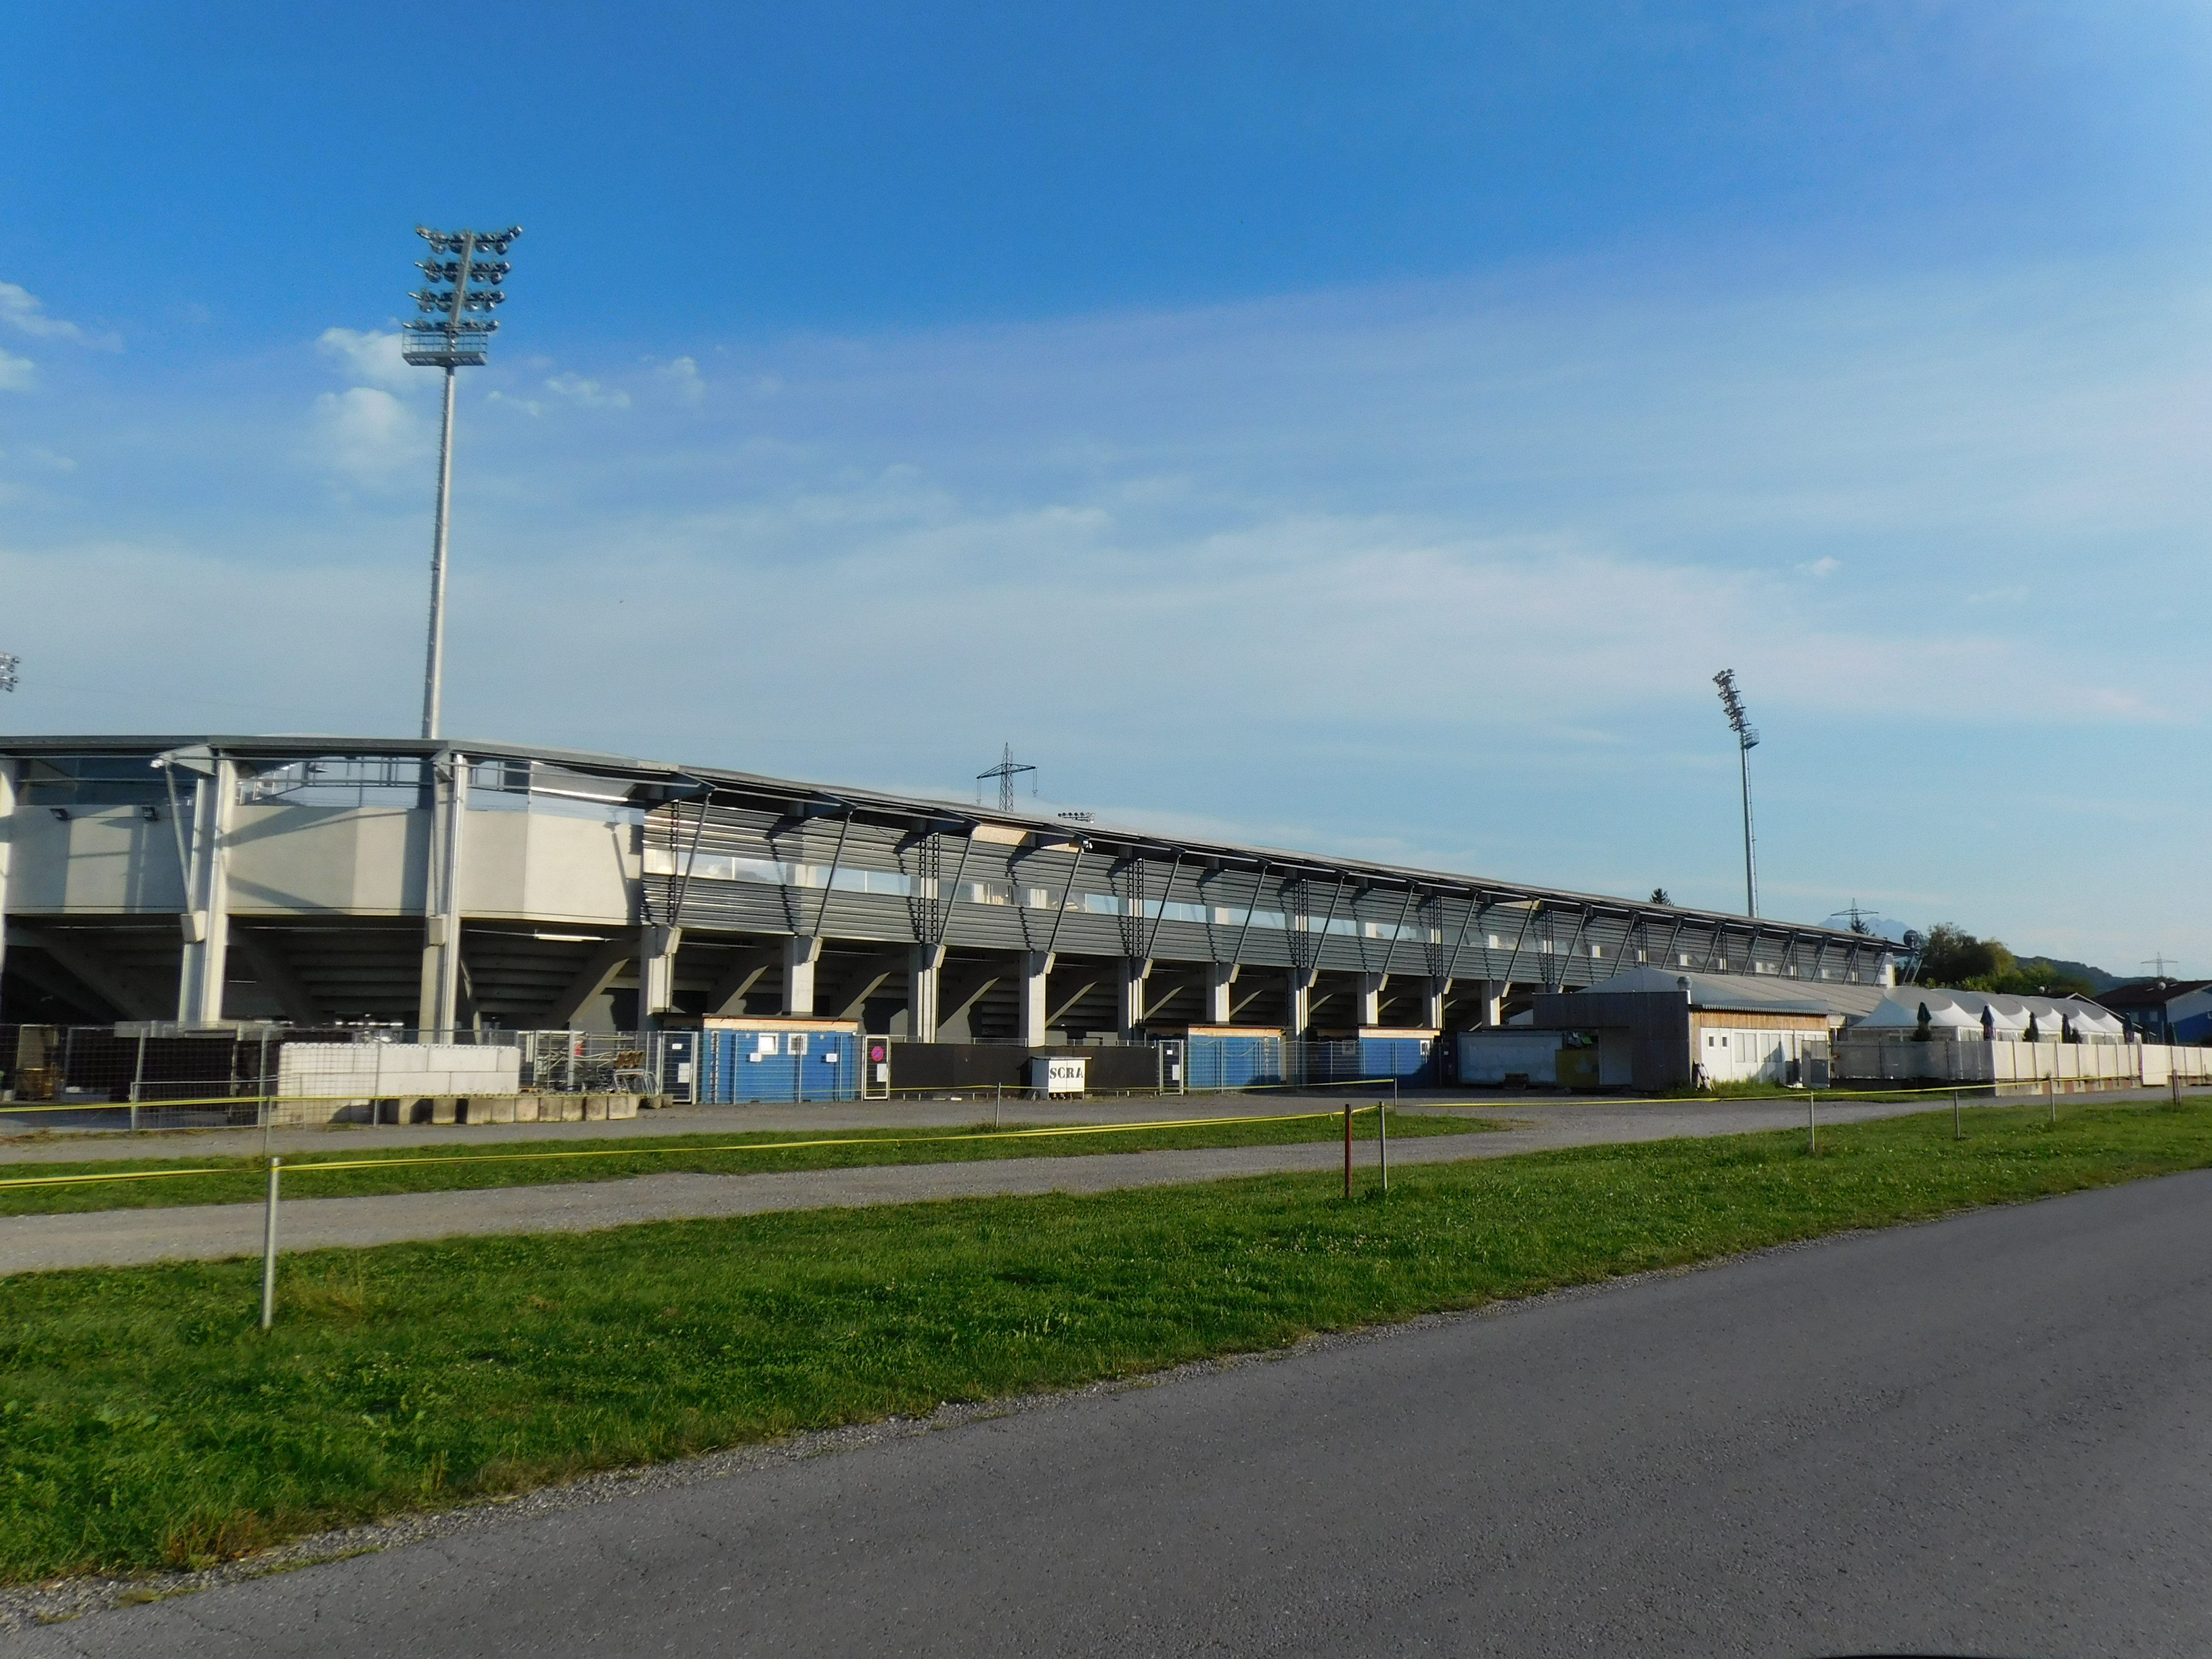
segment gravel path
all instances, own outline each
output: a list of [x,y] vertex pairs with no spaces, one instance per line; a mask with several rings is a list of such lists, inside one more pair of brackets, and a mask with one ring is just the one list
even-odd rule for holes
[[[1325,1141],[1247,1147],[1080,1155],[734,1176],[673,1173],[602,1182],[362,1197],[287,1199],[280,1211],[280,1246],[289,1251],[488,1234],[595,1231],[645,1222],[998,1195],[1099,1192],[1341,1167],[1341,1143]],[[261,1248],[264,1206],[254,1202],[0,1218],[0,1273],[254,1255]],[[1392,1145],[1392,1164],[1405,1166],[1579,1146],[1735,1133],[1802,1125],[1804,1104],[1792,1101],[1571,1104],[1526,1103],[1472,1112],[1516,1126],[1486,1133],[1399,1139]],[[1923,1106],[1823,1105],[1823,1122],[1850,1122],[1905,1114]],[[1358,1147],[1358,1164],[1371,1170],[1376,1157],[1369,1119]]]
[[283,1156],[515,1142],[547,1142],[769,1132],[825,1133],[886,1127],[960,1128],[995,1121],[1013,1124],[1092,1124],[1278,1115],[1335,1109],[1346,1098],[1365,1104],[1373,1095],[1262,1093],[1133,1097],[1054,1102],[993,1097],[987,1092],[944,1099],[725,1106],[676,1106],[616,1121],[501,1125],[326,1126],[276,1128],[266,1136],[258,1128],[196,1128],[131,1133],[121,1130],[40,1133],[33,1119],[0,1115],[0,1163],[92,1162],[109,1158],[255,1157],[268,1150]]

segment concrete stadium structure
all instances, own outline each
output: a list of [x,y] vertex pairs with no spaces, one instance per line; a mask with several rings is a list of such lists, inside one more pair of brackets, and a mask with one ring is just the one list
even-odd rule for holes
[[923,1041],[1066,1042],[1234,1023],[1303,1034],[1375,1026],[1451,1030],[1499,1023],[1516,1000],[1584,986],[1637,964],[1875,985],[1893,976],[1886,942],[1850,933],[1353,860],[1065,823],[935,800],[579,752],[461,741],[162,736],[0,738],[0,1021],[386,1022],[430,1032],[485,1027],[630,1030],[674,1016],[781,1014],[864,1020],[867,1030]]

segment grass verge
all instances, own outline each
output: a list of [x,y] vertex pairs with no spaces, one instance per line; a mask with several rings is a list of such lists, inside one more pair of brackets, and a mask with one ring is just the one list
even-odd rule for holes
[[[284,1158],[284,1194],[289,1199],[382,1194],[608,1180],[672,1172],[729,1174],[1328,1141],[1341,1137],[1340,1117],[1309,1117],[1170,1128],[1024,1135],[1040,1126],[854,1130],[814,1138],[788,1132],[585,1140],[491,1142],[457,1151],[420,1146]],[[0,1179],[118,1174],[123,1171],[210,1169],[211,1174],[66,1186],[0,1187],[0,1216],[260,1200],[266,1190],[266,1164],[261,1158],[202,1158],[0,1165]],[[1390,1134],[1402,1138],[1485,1132],[1504,1125],[1462,1117],[1392,1113]],[[1374,1113],[1365,1109],[1355,1117],[1355,1133],[1364,1144],[1376,1135]],[[360,1162],[372,1165],[315,1173],[316,1164]]]
[[1796,1133],[1608,1147],[1403,1170],[1388,1198],[1345,1203],[1325,1176],[1286,1176],[1091,1196],[995,1199],[304,1254],[283,1262],[277,1329],[255,1330],[258,1262],[32,1274],[0,1281],[0,1581],[83,1570],[197,1566],[319,1527],[807,1429],[1102,1378],[1778,1243],[2212,1164],[2212,1104],[2076,1108],[2048,1128],[2039,1109],[1981,1108],[1955,1143],[1948,1113],[1827,1129],[1817,1159]]

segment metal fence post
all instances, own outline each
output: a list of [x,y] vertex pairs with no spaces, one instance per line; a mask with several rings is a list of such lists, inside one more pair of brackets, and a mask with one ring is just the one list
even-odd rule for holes
[[147,1036],[143,1026],[137,1037],[133,1079],[131,1087],[130,1130],[134,1133],[138,1131],[140,1125],[139,1103],[142,1097]]
[[2045,1079],[2049,1116],[2049,1127],[2055,1127],[2057,1124],[2055,1074]]
[[260,1328],[265,1332],[272,1327],[275,1306],[277,1213],[281,1164],[281,1159],[272,1157],[270,1161],[264,1228],[264,1239],[260,1317]]
[[1817,1093],[1808,1093],[1808,1154],[1817,1156]]
[[1384,1103],[1378,1100],[1376,1105],[1378,1121],[1378,1149],[1382,1189],[1386,1194],[1389,1189],[1389,1148],[1387,1129],[1387,1109]]
[[1351,1103],[1346,1102],[1343,1108],[1344,1154],[1344,1185],[1346,1200],[1351,1200],[1353,1191],[1353,1139],[1352,1108]]
[[1960,1091],[1954,1088],[1953,1092],[1954,1120],[1954,1140],[1963,1140],[1963,1133],[1960,1109]]

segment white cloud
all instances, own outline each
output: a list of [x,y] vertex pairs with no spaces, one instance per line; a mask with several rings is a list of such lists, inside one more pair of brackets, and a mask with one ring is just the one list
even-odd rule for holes
[[35,338],[64,339],[101,349],[120,350],[120,340],[111,333],[93,333],[70,321],[47,314],[40,300],[16,283],[0,282],[0,319],[21,332]]
[[660,367],[655,373],[679,401],[696,405],[703,401],[708,384],[700,374],[696,360],[691,356],[680,356]]
[[390,482],[396,472],[418,461],[428,451],[428,439],[416,414],[391,393],[374,388],[356,386],[342,393],[323,393],[314,404],[315,447],[321,462],[360,483],[374,484]]
[[434,378],[430,372],[405,363],[401,356],[402,336],[398,332],[375,333],[331,326],[317,339],[318,353],[339,365],[355,382],[395,391],[413,391],[422,387]]
[[594,408],[629,408],[631,401],[628,392],[618,390],[609,391],[599,382],[571,373],[565,373],[545,379],[544,384],[548,390],[581,406]]
[[29,392],[34,389],[36,383],[36,366],[31,360],[13,355],[0,348],[0,391]]
[[[757,343],[718,362],[710,398],[697,361],[663,356],[623,371],[635,407],[623,422],[503,418],[615,396],[614,387],[514,356],[467,427],[459,498],[471,551],[455,590],[455,722],[500,735],[859,784],[938,776],[951,795],[1010,738],[1065,799],[1135,817],[1218,819],[1226,838],[1352,848],[1389,836],[1443,868],[1723,903],[1735,889],[1735,758],[1707,677],[1725,662],[1742,671],[1767,740],[1754,758],[1769,878],[1810,917],[1876,890],[1931,896],[1915,921],[1948,914],[2027,947],[2093,955],[2126,928],[2212,924],[2212,884],[2186,850],[2212,789],[2169,759],[2212,687],[2212,666],[2185,629],[2149,629],[2130,607],[2042,604],[2090,568],[2194,615],[2212,599],[2194,544],[2212,501],[2212,347],[2194,276],[2110,265],[1765,293],[1534,282],[1337,295],[1188,313]],[[408,541],[428,500],[435,419],[423,375],[395,364],[397,337],[333,334],[324,349],[358,385],[314,404],[311,454],[389,496],[272,501],[252,409],[175,422],[222,544],[197,617],[306,546],[365,568]],[[2109,871],[2099,840],[2015,798],[2054,730],[2102,776],[2136,776],[2166,811],[2142,854],[2180,874],[2148,897]],[[1910,837],[1837,782],[1838,759],[1925,755],[1943,749]],[[634,694],[611,703],[545,657],[544,639],[656,629]],[[109,435],[88,417],[41,435],[108,478]],[[149,670],[110,725],[161,724],[165,684]],[[514,635],[503,597],[528,581],[539,624]],[[145,509],[100,491],[70,506],[88,520]],[[732,615],[779,618],[732,652]],[[677,611],[638,620],[657,590],[695,596]]]

